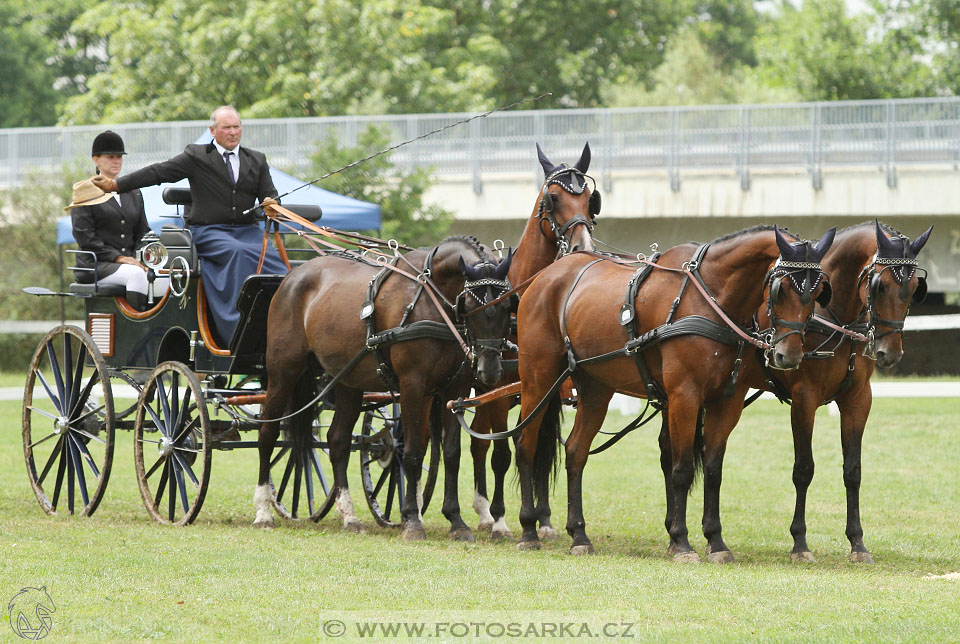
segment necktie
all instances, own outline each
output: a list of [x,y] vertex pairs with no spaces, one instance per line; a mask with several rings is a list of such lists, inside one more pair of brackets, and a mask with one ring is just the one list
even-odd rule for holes
[[233,168],[231,164],[230,158],[234,153],[231,151],[227,151],[223,153],[224,160],[227,167],[230,180],[232,186],[235,186],[236,180]]

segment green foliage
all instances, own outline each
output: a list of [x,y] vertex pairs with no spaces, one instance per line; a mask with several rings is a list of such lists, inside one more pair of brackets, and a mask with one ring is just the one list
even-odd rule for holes
[[58,97],[53,87],[55,78],[54,70],[46,66],[44,61],[53,53],[53,46],[45,37],[39,25],[22,14],[18,4],[10,0],[0,0],[0,82],[0,128],[19,127],[34,125],[52,125],[56,119],[56,104]]
[[[379,204],[382,209],[382,237],[396,239],[402,243],[413,246],[427,245],[439,242],[447,233],[454,214],[435,205],[423,205],[423,194],[432,184],[430,168],[417,168],[405,174],[395,168],[387,155],[382,155],[328,177],[321,184],[323,188],[354,198]],[[360,134],[356,147],[339,147],[335,139],[330,139],[321,145],[312,157],[311,176],[319,176],[387,147],[389,142],[384,132],[372,127]]]

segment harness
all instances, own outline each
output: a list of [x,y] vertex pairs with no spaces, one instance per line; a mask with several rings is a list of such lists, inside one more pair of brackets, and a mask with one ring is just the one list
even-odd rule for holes
[[[600,194],[596,190],[596,184],[593,178],[576,168],[561,164],[550,175],[546,177],[541,190],[541,198],[538,203],[537,219],[541,234],[546,235],[543,231],[542,222],[546,220],[557,241],[558,251],[558,258],[570,254],[569,243],[566,238],[566,233],[576,226],[581,225],[586,226],[591,235],[595,226],[594,220],[600,209]],[[588,207],[589,219],[582,212],[575,215],[562,225],[558,224],[553,214],[554,207],[552,195],[546,190],[549,185],[558,185],[567,192],[577,195],[582,194],[587,186],[586,182],[588,178],[595,183],[591,194]]]

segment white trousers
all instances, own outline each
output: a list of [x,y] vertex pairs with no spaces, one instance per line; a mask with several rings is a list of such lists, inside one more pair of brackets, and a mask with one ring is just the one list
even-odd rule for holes
[[[128,293],[132,291],[146,295],[148,287],[147,273],[140,267],[128,264],[119,264],[117,270],[111,274],[99,279],[98,283],[106,285],[124,285]],[[169,285],[169,279],[158,275],[154,282],[154,297],[158,300],[162,298],[168,289]]]

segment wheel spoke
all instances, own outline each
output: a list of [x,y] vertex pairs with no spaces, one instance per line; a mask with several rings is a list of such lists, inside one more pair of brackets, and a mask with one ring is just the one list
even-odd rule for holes
[[[71,402],[70,409],[70,416],[75,412],[80,404],[80,394],[84,364],[87,352],[86,346],[81,342],[76,363],[75,371],[70,379],[71,385],[70,392],[70,398]],[[69,368],[71,365],[68,363],[65,365]],[[89,393],[89,388],[86,392]]]
[[42,485],[43,481],[60,453],[63,446],[63,441],[61,437],[51,454],[42,472],[37,481],[37,485]]
[[166,466],[167,458],[162,456],[153,469],[156,469],[157,465],[164,464],[162,471],[160,480],[154,500],[154,507],[159,513],[159,506],[165,491],[169,473],[169,469]]
[[[182,403],[180,405],[177,415],[175,428],[179,428],[184,424],[186,411],[189,407],[189,402],[192,391],[188,386],[185,391]],[[197,418],[191,419],[181,431],[179,435],[174,439],[174,443],[179,442],[186,432],[190,430],[199,419],[199,415]]]
[[160,418],[156,412],[151,406],[150,404],[145,404],[144,408],[148,413],[151,417],[158,431],[160,431],[162,435],[166,436],[170,435],[163,430],[167,429],[166,425]]
[[[144,479],[149,479],[155,472],[158,468],[164,461],[166,457],[160,456],[156,462],[145,475]],[[163,483],[161,483],[162,488]]]
[[56,431],[49,434],[43,438],[30,444],[29,446],[31,449],[37,445],[38,445],[53,437],[58,435]]
[[81,496],[85,508],[89,503],[89,496],[86,484],[85,476],[81,459],[81,453],[78,445],[79,441],[74,437],[68,434],[68,438],[73,444],[70,450],[71,456],[73,460],[73,466]]
[[161,408],[165,424],[168,430],[168,435],[171,435],[175,429],[172,424],[173,422],[170,411],[169,401],[167,397],[167,392],[163,384],[163,373],[156,379],[157,387],[157,395]]
[[292,456],[288,460],[285,468],[280,487],[278,488],[277,497],[278,501],[281,500],[286,489],[289,478],[294,466],[294,457]]
[[312,473],[312,469],[309,461],[310,457],[311,449],[304,450],[303,457],[305,461],[306,461],[303,466],[308,504],[309,516],[312,516],[314,512],[314,491]]
[[62,400],[64,404],[64,410],[69,409],[72,405],[73,383],[73,373],[72,344],[71,335],[66,333],[62,335],[63,339],[63,362],[62,367],[64,380],[63,389]]
[[97,407],[92,409],[91,409],[82,415],[72,419],[71,423],[76,423],[81,421],[92,415],[96,414],[106,408],[104,404]]
[[63,452],[67,459],[67,478],[68,510],[71,515],[74,514],[75,484],[73,454],[73,449],[70,442],[66,440]]
[[393,472],[389,469],[384,469],[381,474],[379,478],[377,483],[372,492],[372,497],[376,498],[380,491],[384,483],[387,479]]
[[89,433],[83,430],[77,428],[71,427],[71,431],[75,432],[83,436],[96,441],[106,446],[106,441],[105,441],[97,436]]
[[193,418],[180,432],[173,440],[173,443],[176,444],[181,442],[188,432],[194,430],[197,423],[199,423],[199,415],[197,418]]
[[168,477],[168,518],[171,523],[175,521],[176,493],[175,489],[176,481],[176,477],[174,459],[168,459],[167,458],[168,469],[171,473]]
[[58,420],[59,418],[58,416],[32,406],[28,406],[29,410],[43,416],[53,420]]
[[[94,370],[86,384],[81,392],[79,392],[71,409],[69,414],[71,418],[76,414],[89,399],[93,388],[98,381],[99,383],[99,372]],[[77,374],[78,382],[81,374]],[[89,412],[83,416],[89,415]],[[102,405],[98,410],[103,408]]]
[[279,462],[289,449],[288,447],[283,447],[278,453],[276,457],[271,461],[270,466],[271,469]]
[[33,371],[38,379],[39,379],[45,390],[49,399],[54,405],[58,412],[62,413],[63,406],[62,406],[60,398],[55,394],[53,392],[40,370],[38,369]]
[[195,486],[199,487],[200,483],[189,464],[179,454],[173,453],[180,467],[189,477]]
[[301,484],[301,480],[303,475],[302,456],[295,453],[293,459],[295,463],[294,485],[293,494],[291,514],[293,518],[297,518],[298,509]]
[[61,440],[59,444],[61,448],[57,477],[54,488],[54,495],[52,504],[52,508],[56,510],[58,503],[63,481],[66,466],[68,458],[67,453],[67,449],[63,449],[65,441]]
[[401,463],[397,461],[395,466],[397,471],[398,491],[398,506],[401,507],[405,498],[405,486],[406,480]]
[[176,478],[176,484],[178,489],[182,507],[185,514],[189,513],[189,503],[182,469],[179,466],[179,461],[174,464],[174,471]]
[[81,441],[75,437],[71,437],[93,473],[99,480],[100,472],[93,458],[86,445]]
[[329,492],[329,486],[323,471],[321,467],[315,450],[311,449],[309,453],[314,468],[321,486],[324,496],[326,496]]
[[395,471],[392,467],[384,471],[389,473],[389,479],[386,503],[384,509],[384,518],[388,521],[390,520],[390,516],[392,509],[392,505],[396,488],[395,481]]
[[179,373],[175,371],[171,371],[170,398],[170,417],[172,430],[171,434],[179,430],[181,418],[179,398]]

